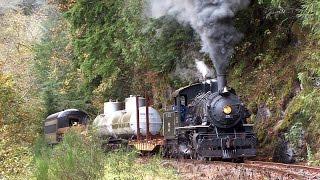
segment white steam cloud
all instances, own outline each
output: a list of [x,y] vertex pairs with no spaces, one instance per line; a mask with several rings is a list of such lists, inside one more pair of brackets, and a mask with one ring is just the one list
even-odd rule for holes
[[169,15],[174,17],[182,24],[190,24],[196,32],[200,35],[202,42],[202,51],[209,54],[216,69],[218,75],[226,74],[230,59],[234,52],[234,45],[242,39],[242,34],[237,31],[233,24],[233,18],[238,11],[248,6],[251,0],[148,0],[150,4],[150,15],[154,18],[158,18]]
[[197,59],[195,59],[196,68],[197,68],[200,73],[201,73],[204,80],[213,76],[213,72],[212,71],[204,62],[205,61],[201,61]]

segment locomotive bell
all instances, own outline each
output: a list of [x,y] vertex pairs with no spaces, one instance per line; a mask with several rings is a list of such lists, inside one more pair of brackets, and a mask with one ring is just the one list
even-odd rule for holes
[[226,86],[220,91],[220,95],[226,97],[230,94],[230,88]]
[[222,93],[225,94],[225,93],[229,93],[229,91],[226,85],[223,89]]

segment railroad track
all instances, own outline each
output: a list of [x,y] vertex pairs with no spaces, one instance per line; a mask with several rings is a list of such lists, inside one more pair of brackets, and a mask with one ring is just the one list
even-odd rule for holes
[[267,168],[273,171],[276,171],[286,173],[287,175],[291,175],[298,179],[313,179],[320,180],[320,168],[311,167],[307,166],[298,165],[290,164],[286,164],[270,162],[254,161],[246,161],[244,164],[247,166],[263,168]]
[[254,180],[258,179],[293,180],[303,180],[307,179],[314,180],[320,180],[320,168],[316,168],[298,165],[291,165],[278,163],[255,161],[247,161],[244,163],[237,163],[214,161],[208,161],[206,162],[194,160],[188,160],[184,159],[182,160],[164,160],[163,165],[168,166],[174,167],[182,177],[182,179],[247,179]]

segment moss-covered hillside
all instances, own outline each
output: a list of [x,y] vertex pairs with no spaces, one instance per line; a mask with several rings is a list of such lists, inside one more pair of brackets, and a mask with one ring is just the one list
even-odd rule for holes
[[[283,3],[278,6],[266,8],[258,5],[254,5],[240,16],[248,16],[247,20],[238,20],[238,24],[245,34],[243,42],[239,45],[232,65],[233,67],[230,72],[230,85],[234,87],[242,97],[253,113],[251,120],[255,125],[260,143],[260,157],[268,157],[278,161],[295,161],[308,160],[309,163],[318,164],[320,156],[320,85],[320,70],[319,31],[319,23],[311,27],[302,25],[312,23],[319,18],[315,13],[320,6],[316,3],[302,11],[300,10],[291,10],[295,7],[301,7],[301,2]],[[303,21],[300,18],[308,18]],[[302,7],[308,6],[305,3]]]

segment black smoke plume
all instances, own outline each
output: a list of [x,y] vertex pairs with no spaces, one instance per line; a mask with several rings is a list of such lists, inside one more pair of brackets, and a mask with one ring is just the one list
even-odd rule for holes
[[251,0],[149,0],[151,18],[157,18],[164,16],[174,16],[180,23],[191,25],[196,32],[200,35],[202,42],[202,51],[209,54],[215,67],[218,76],[226,76],[227,71],[230,61],[230,59],[234,52],[234,45],[241,40],[242,36],[234,26],[233,19],[238,11],[248,6]]

